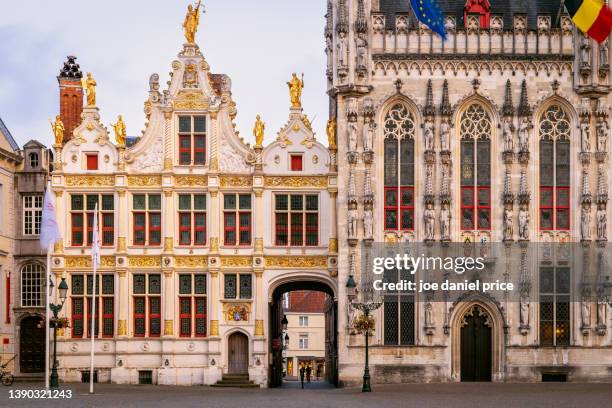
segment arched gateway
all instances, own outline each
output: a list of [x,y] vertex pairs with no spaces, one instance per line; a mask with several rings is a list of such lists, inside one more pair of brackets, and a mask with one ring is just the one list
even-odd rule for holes
[[269,306],[269,322],[270,328],[269,351],[272,358],[269,373],[269,387],[279,387],[283,380],[283,359],[282,338],[283,332],[282,321],[284,316],[283,301],[283,294],[288,292],[305,290],[323,292],[329,295],[325,308],[325,380],[334,386],[338,386],[338,360],[337,301],[334,289],[327,283],[314,280],[301,280],[282,283],[272,289]]

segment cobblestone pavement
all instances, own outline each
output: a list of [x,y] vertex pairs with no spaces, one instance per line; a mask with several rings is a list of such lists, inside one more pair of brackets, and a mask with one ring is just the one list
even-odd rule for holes
[[96,395],[87,395],[88,384],[70,384],[65,387],[73,391],[73,398],[68,400],[25,400],[9,399],[9,390],[28,389],[40,389],[40,385],[15,383],[12,387],[0,387],[0,407],[39,407],[136,408],[160,407],[181,408],[197,407],[216,408],[252,408],[289,407],[293,408],[338,407],[363,408],[367,407],[382,408],[390,407],[459,408],[497,408],[516,407],[525,408],[538,407],[571,408],[610,407],[612,399],[612,384],[549,383],[539,384],[511,384],[475,383],[376,385],[372,394],[362,394],[359,389],[331,389],[315,383],[303,390],[298,388],[293,383],[279,389],[222,389],[198,386],[188,387],[175,387],[150,385],[136,386],[124,386],[108,384],[96,384]]

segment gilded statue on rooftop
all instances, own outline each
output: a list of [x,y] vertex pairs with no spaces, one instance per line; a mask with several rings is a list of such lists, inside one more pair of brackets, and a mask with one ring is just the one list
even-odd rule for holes
[[328,120],[326,130],[328,141],[329,149],[333,149],[332,150],[337,148],[336,141],[336,119],[332,118]]
[[64,136],[65,128],[65,127],[60,117],[60,115],[57,115],[54,123],[50,121],[51,125],[55,138],[55,144],[58,145],[62,145]]
[[87,77],[82,79],[82,87],[85,89],[87,98],[87,106],[91,107],[96,105],[96,88],[97,84],[91,72],[87,72]]
[[124,121],[123,120],[121,115],[119,115],[116,123],[111,125],[114,127],[116,141],[119,147],[125,147],[126,143],[126,126]]
[[302,90],[304,86],[304,76],[302,73],[302,79],[298,78],[297,74],[293,72],[291,80],[287,84],[289,88],[292,108],[301,108],[301,102]]
[[199,0],[195,8],[191,5],[192,4],[188,5],[188,9],[183,25],[185,38],[189,44],[195,44],[195,36],[198,28],[199,22],[199,11],[201,4],[201,0]]
[[256,115],[256,121],[254,126],[253,133],[255,137],[256,142],[255,146],[258,147],[262,147],[264,138],[265,124],[261,119],[260,115]]

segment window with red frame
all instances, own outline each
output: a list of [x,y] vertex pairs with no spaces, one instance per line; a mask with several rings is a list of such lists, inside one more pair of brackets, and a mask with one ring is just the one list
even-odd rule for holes
[[179,197],[178,213],[179,223],[179,245],[189,245],[202,246],[206,244],[206,195],[198,194],[180,194]]
[[134,337],[159,337],[161,334],[161,274],[133,274],[133,328]]
[[319,210],[318,195],[289,194],[275,194],[275,244],[278,246],[317,246],[319,241]]
[[479,28],[489,28],[490,24],[490,4],[489,0],[467,0],[466,4],[464,8],[464,18],[465,26],[468,27],[468,17],[473,15],[478,17],[479,21]]
[[460,199],[461,211],[461,230],[491,230],[491,145],[490,140],[492,127],[490,117],[486,110],[480,104],[473,104],[462,114],[460,131],[461,141],[461,195]]
[[179,165],[206,165],[206,116],[188,116],[182,115],[178,117],[179,125]]
[[246,246],[251,245],[252,225],[252,200],[250,194],[224,194],[224,246],[236,246],[234,245]]
[[[72,338],[82,338],[86,332],[87,337],[91,336],[91,326],[93,290],[93,275],[75,274],[71,276],[71,316]],[[96,294],[95,329],[96,337],[100,337],[110,338],[114,336],[114,275],[110,274],[97,275],[96,290]],[[100,334],[100,324],[102,328],[102,332]]]
[[207,318],[206,275],[202,274],[179,274],[179,335],[182,337],[207,337]]
[[414,140],[415,128],[413,116],[406,106],[402,104],[395,104],[385,116],[384,129],[385,140],[384,145],[384,228],[389,231],[414,230],[414,220],[415,146]]
[[545,111],[540,119],[539,127],[540,141],[540,193],[539,206],[540,230],[570,230],[570,124],[567,114],[559,105],[552,105]]
[[290,154],[290,170],[293,171],[302,171],[303,169],[303,155],[301,154]]
[[86,154],[86,170],[98,170],[98,154],[96,153],[90,153]]
[[133,220],[133,244],[139,246],[157,246],[161,245],[161,194],[135,194],[132,196]]
[[71,246],[91,246],[93,238],[93,219],[96,206],[98,204],[99,220],[98,224],[100,229],[101,243],[104,246],[110,246],[114,245],[114,195],[99,194],[93,195],[73,194],[71,197],[71,207],[70,211],[71,225]]

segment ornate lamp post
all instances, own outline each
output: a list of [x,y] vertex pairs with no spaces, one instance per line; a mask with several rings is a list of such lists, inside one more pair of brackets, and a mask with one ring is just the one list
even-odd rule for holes
[[[59,365],[57,358],[57,331],[60,326],[60,320],[58,316],[67,298],[68,286],[64,278],[63,277],[58,287],[59,297],[62,303],[58,304],[50,303],[49,307],[53,314],[53,317],[51,322],[54,330],[53,364],[50,379],[50,387],[55,388],[59,388],[59,379],[57,369]],[[52,281],[50,287],[51,291],[53,287]]]

